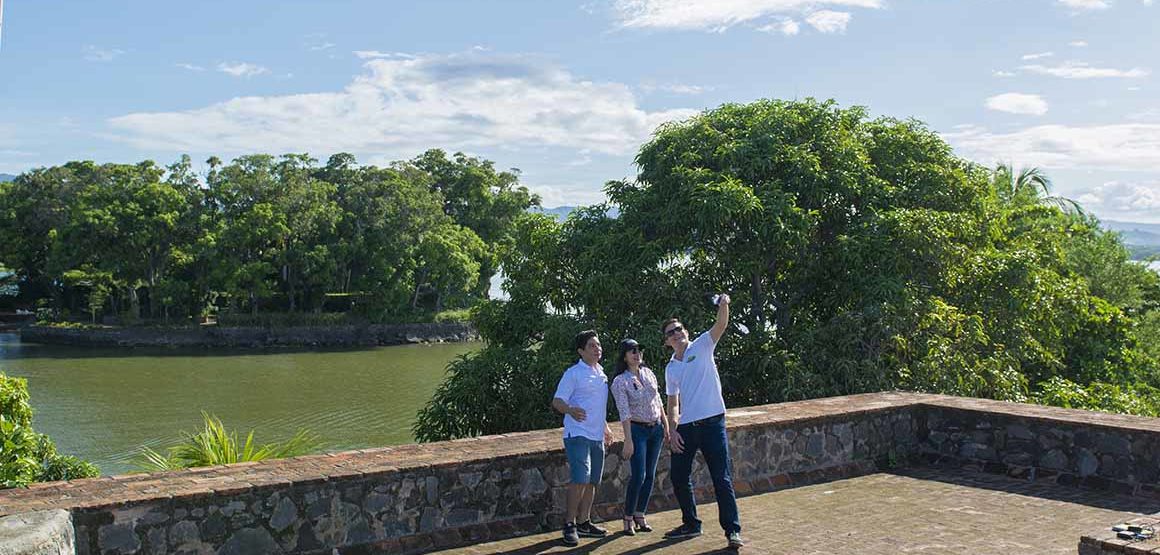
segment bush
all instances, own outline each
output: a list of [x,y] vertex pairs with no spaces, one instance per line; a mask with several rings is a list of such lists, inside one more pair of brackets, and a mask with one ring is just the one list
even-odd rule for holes
[[471,309],[458,309],[456,310],[445,310],[434,315],[434,322],[439,323],[468,323],[471,319]]
[[1160,390],[1144,384],[1123,387],[1109,383],[1095,382],[1084,386],[1058,376],[1052,378],[1041,384],[1039,392],[1035,400],[1041,404],[1070,408],[1155,417],[1160,415]]
[[52,441],[48,436],[34,432],[31,425],[32,414],[26,380],[7,376],[0,371],[0,447],[0,488],[22,487],[34,482],[61,480],[94,477],[100,473],[92,464],[74,457],[59,455]]

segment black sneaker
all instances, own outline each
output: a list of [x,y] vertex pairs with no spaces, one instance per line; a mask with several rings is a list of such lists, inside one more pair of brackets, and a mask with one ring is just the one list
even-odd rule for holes
[[693,524],[683,524],[669,531],[664,534],[664,538],[669,539],[675,539],[690,538],[700,536],[702,532],[700,526]]
[[609,532],[605,529],[597,527],[590,521],[586,521],[575,526],[580,537],[605,537]]
[[728,543],[728,549],[733,550],[739,550],[744,544],[740,534],[740,532],[731,532],[726,535]]
[[577,527],[575,523],[566,523],[563,528],[563,543],[567,546],[577,546],[579,543],[579,539]]

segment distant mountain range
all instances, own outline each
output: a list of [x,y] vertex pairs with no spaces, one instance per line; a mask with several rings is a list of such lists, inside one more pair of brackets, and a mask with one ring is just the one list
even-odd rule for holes
[[17,177],[16,175],[6,174],[0,174],[0,182],[7,182],[12,181]]
[[574,206],[560,206],[553,208],[545,208],[541,207],[532,209],[532,211],[546,214],[554,217],[557,221],[561,221],[567,218],[568,215],[578,207]]
[[1160,255],[1160,224],[1153,224],[1133,222],[1123,222],[1104,219],[1101,223],[1105,229],[1121,233],[1124,244],[1128,247],[1133,259],[1142,260],[1152,256]]
[[[558,221],[563,221],[574,211],[580,207],[574,206],[558,206],[560,207],[548,208],[532,208],[533,212],[543,213],[552,216]],[[617,207],[610,207],[607,213],[608,216],[614,218],[619,215],[619,211]]]
[[1160,224],[1153,224],[1130,222],[1123,222],[1108,220],[1103,220],[1101,223],[1105,229],[1116,231],[1121,233],[1125,243],[1131,245],[1151,245],[1160,246]]

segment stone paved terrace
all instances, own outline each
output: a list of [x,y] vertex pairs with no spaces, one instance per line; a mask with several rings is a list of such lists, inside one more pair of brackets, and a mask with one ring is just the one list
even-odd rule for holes
[[[739,502],[747,543],[744,554],[810,555],[821,554],[891,555],[912,553],[931,554],[1007,555],[1012,554],[1075,554],[1080,535],[1160,509],[1160,501],[1142,502],[1137,498],[1111,493],[1079,489],[955,469],[917,468],[874,474],[743,497]],[[546,553],[573,554],[675,554],[728,553],[716,517],[716,504],[699,505],[705,533],[699,538],[681,541],[665,541],[660,534],[680,523],[680,511],[670,510],[649,517],[655,532],[629,537],[617,532],[603,539],[582,539],[579,548],[563,547],[556,531],[442,551],[440,555],[529,555]],[[620,531],[616,520],[602,524],[612,532]],[[1148,547],[1160,547],[1159,541]]]

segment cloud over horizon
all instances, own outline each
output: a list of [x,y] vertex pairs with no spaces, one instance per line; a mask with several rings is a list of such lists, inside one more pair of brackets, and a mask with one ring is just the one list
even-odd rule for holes
[[612,82],[597,83],[580,78],[563,69],[529,57],[474,51],[460,54],[380,57],[378,51],[365,57],[364,71],[341,91],[286,95],[238,97],[193,110],[131,113],[107,120],[118,138],[140,148],[188,151],[202,153],[248,152],[255,149],[290,152],[337,152],[410,155],[432,147],[463,149],[483,148],[558,147],[585,149],[604,154],[630,154],[661,122],[688,117],[697,111],[689,109],[647,111],[640,107],[629,85]]
[[1047,169],[1083,169],[1152,171],[1160,165],[1160,124],[1127,123],[1120,124],[1083,126],[1041,125],[1007,133],[997,133],[978,126],[965,126],[955,131],[941,134],[955,149],[960,156],[988,165],[1001,161],[1008,161],[1020,165],[1038,166]]

